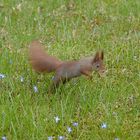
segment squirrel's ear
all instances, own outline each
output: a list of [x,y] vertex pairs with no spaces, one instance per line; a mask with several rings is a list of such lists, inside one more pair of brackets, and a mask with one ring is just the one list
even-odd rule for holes
[[99,52],[96,52],[95,56],[94,57],[93,62],[97,62],[100,58],[100,56]]
[[100,57],[103,61],[104,57],[104,52],[102,50],[101,53]]

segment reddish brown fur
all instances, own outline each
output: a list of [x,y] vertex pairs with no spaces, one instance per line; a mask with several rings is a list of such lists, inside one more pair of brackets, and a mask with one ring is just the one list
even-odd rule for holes
[[52,56],[50,56],[46,53],[45,52],[42,48],[42,46],[38,41],[34,41],[30,44],[29,55],[30,61],[33,68],[38,72],[51,72],[55,71],[58,66],[63,62],[59,60],[56,57]]
[[87,77],[91,78],[91,74],[93,70],[95,70],[99,72],[99,74],[105,73],[104,72],[105,68],[103,62],[104,56],[103,51],[99,52],[96,53],[95,56],[83,58],[84,59],[69,61],[64,61],[64,62],[57,59],[56,57],[48,55],[42,48],[42,46],[38,41],[34,41],[30,44],[29,55],[30,61],[33,68],[34,69],[39,72],[55,72],[55,74],[52,85],[51,87],[58,86],[61,82],[64,83],[75,77],[78,77],[82,75],[89,76]]

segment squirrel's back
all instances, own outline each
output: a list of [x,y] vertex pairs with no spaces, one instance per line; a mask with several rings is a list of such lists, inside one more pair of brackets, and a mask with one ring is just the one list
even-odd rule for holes
[[61,65],[58,69],[57,68],[56,74],[62,77],[63,79],[63,77],[67,77],[67,79],[69,79],[80,76],[81,75],[81,71],[87,70],[85,71],[91,71],[92,69],[92,63],[93,57],[86,57],[88,58],[84,58],[80,60],[68,61],[67,61],[62,64]]

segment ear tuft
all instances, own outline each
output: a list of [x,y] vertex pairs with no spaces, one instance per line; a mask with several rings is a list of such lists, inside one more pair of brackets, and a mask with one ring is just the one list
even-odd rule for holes
[[99,51],[97,51],[94,57],[93,62],[97,62],[100,58],[100,54]]

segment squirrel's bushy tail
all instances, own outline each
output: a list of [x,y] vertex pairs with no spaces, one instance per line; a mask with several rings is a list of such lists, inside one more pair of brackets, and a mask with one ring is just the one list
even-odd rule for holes
[[38,72],[54,72],[57,68],[58,66],[62,64],[62,61],[58,60],[57,58],[53,56],[49,56],[43,49],[41,43],[38,41],[32,41],[29,47],[29,59],[32,66],[34,70],[36,70]]

